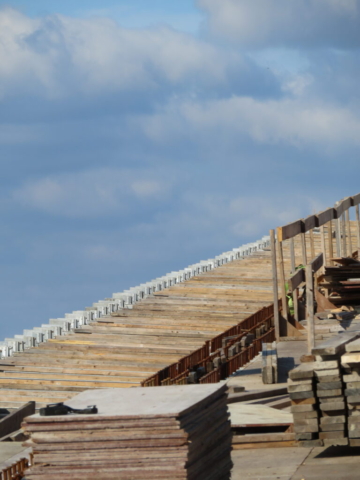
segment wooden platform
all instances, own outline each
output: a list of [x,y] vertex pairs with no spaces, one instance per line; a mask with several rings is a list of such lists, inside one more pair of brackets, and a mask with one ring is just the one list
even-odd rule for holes
[[[227,264],[158,293],[138,303],[131,309],[124,309],[109,317],[103,318],[68,335],[59,337],[6,359],[0,360],[0,407],[14,408],[30,400],[37,401],[37,409],[45,404],[68,400],[81,391],[97,388],[126,388],[136,386],[143,380],[202,346],[205,341],[216,336],[273,301],[272,286],[271,258],[269,249]],[[290,255],[285,241],[284,248],[285,266],[290,275]],[[301,263],[301,245],[296,243],[296,264]],[[316,252],[320,251],[320,235],[314,235]]]

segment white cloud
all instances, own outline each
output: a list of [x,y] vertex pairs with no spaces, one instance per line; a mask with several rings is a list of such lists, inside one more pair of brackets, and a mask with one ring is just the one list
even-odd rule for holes
[[360,13],[360,0],[215,0],[198,0],[198,5],[208,13],[209,28],[214,33],[239,43],[244,46],[264,47],[277,46],[317,46],[352,47],[360,45],[360,31],[359,27]]
[[83,218],[113,215],[115,213],[121,216],[143,208],[142,200],[147,199],[163,201],[169,193],[170,182],[163,178],[154,181],[150,178],[155,174],[144,171],[131,171],[119,169],[101,169],[77,173],[60,175],[42,178],[35,181],[29,181],[12,193],[13,200],[28,208],[39,210],[54,215],[77,218]]
[[151,139],[159,143],[166,143],[167,139],[173,139],[178,136],[191,138],[198,136],[198,140],[202,137],[208,141],[223,142],[227,141],[238,142],[238,135],[245,135],[260,144],[286,144],[298,147],[309,145],[317,146],[360,145],[360,118],[348,108],[323,104],[314,101],[301,99],[288,99],[261,101],[252,98],[240,97],[233,97],[225,99],[202,102],[186,102],[169,105],[150,117],[144,117],[141,122],[144,130]]
[[93,94],[101,92],[128,91],[158,91],[164,84],[177,85],[187,81],[193,84],[200,80],[205,84],[216,84],[223,82],[227,74],[228,67],[235,62],[241,62],[241,55],[224,51],[191,35],[178,32],[166,27],[139,30],[123,28],[109,18],[74,18],[57,15],[32,19],[11,8],[1,8],[0,13],[0,83],[2,87],[0,94],[4,95],[10,92],[33,92],[53,98],[61,97],[77,93]]

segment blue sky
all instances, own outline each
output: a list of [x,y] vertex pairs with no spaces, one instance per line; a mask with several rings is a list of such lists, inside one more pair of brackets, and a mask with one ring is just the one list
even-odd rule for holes
[[360,0],[254,0],[62,1],[24,1],[0,2],[0,152],[1,170],[0,211],[2,220],[0,257],[2,273],[1,304],[5,313],[0,329],[3,338],[82,308],[110,295],[263,236],[270,229],[327,207],[342,197],[360,192],[358,179],[360,132],[359,92]]

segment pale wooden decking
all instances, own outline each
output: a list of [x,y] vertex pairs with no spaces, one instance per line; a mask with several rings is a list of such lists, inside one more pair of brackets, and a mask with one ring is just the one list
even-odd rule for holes
[[[272,286],[271,257],[269,249],[228,264],[172,287],[135,305],[133,309],[125,309],[112,316],[83,327],[74,333],[59,337],[9,358],[0,360],[0,407],[14,408],[30,400],[37,401],[37,408],[47,403],[65,401],[79,392],[90,388],[127,387],[138,386],[141,381],[200,347],[209,339],[231,327],[273,301]],[[285,241],[284,257],[286,272],[290,271],[289,252]],[[320,235],[315,235],[316,252],[320,251]],[[301,263],[300,256],[300,245],[296,241],[297,263]]]

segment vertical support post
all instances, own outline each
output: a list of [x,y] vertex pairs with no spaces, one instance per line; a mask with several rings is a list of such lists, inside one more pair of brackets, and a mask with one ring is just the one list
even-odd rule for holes
[[346,222],[348,238],[348,253],[351,258],[353,251],[351,234],[351,230],[350,215],[349,208],[346,212]]
[[343,252],[343,256],[346,257],[347,257],[347,246],[346,233],[345,216],[345,212],[344,212],[341,217],[341,228],[342,238]]
[[270,229],[270,244],[271,248],[272,268],[273,293],[274,309],[275,333],[276,341],[279,341],[280,337],[280,327],[279,310],[278,287],[277,265],[276,252],[276,246],[275,231]]
[[305,266],[307,263],[306,244],[306,240],[305,233],[301,233],[301,239],[302,257],[302,264]]
[[311,259],[312,261],[315,257],[315,250],[314,233],[312,229],[309,231],[310,243],[311,255]]
[[357,240],[357,248],[360,249],[360,212],[359,205],[356,205],[356,222]]
[[278,254],[280,270],[280,283],[281,283],[280,287],[282,302],[282,315],[287,321],[288,319],[288,308],[286,295],[285,284],[285,277],[284,264],[283,255],[282,242],[277,241]]
[[[291,269],[291,273],[294,274],[295,272],[296,266],[295,255],[294,240],[292,237],[290,240],[290,251]],[[294,316],[294,317],[297,321],[299,320],[298,303],[298,289],[295,289],[293,293]]]
[[337,257],[341,257],[343,252],[341,238],[341,218],[338,218],[335,223],[336,229],[336,251]]
[[[332,221],[330,220],[327,225],[328,225],[328,241],[329,259],[334,257],[333,249],[333,236],[332,225]],[[329,262],[329,264],[333,265],[333,262]],[[360,230],[359,231],[360,233]]]
[[313,276],[312,265],[310,264],[306,266],[306,294],[307,316],[308,343],[308,353],[311,354],[311,350],[315,347],[315,336],[314,313],[314,281]]
[[325,270],[325,266],[327,262],[326,246],[325,237],[325,233],[324,226],[322,226],[320,227],[321,239],[321,250],[323,254],[324,258],[324,264],[322,268],[322,269],[323,274]]

